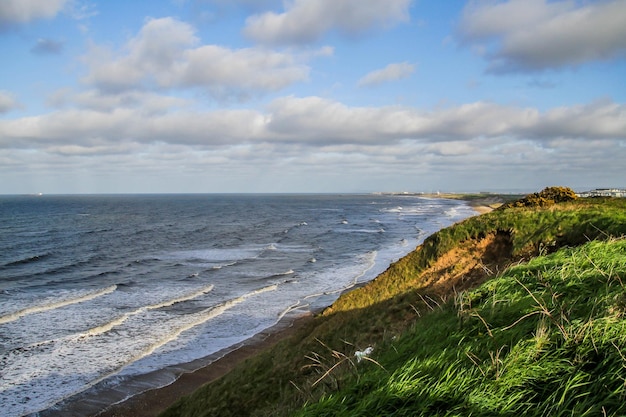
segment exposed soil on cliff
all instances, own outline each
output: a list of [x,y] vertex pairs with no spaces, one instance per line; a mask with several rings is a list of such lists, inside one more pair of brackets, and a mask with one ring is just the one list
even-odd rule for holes
[[479,285],[487,279],[501,272],[513,262],[512,251],[513,247],[511,234],[505,230],[489,234],[481,239],[473,239],[465,242],[439,257],[435,263],[421,274],[420,281],[424,283],[424,288],[429,289],[442,297],[456,291],[461,291]]

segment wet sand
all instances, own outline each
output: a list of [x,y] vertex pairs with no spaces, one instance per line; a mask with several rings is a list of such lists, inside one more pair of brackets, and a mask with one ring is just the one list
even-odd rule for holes
[[152,417],[156,416],[182,397],[192,393],[201,386],[217,379],[226,374],[239,364],[276,344],[278,342],[289,337],[305,324],[313,320],[313,315],[309,314],[304,316],[282,322],[250,339],[241,347],[227,354],[223,357],[196,371],[183,374],[171,384],[164,387],[147,391],[118,404],[112,406],[96,415],[98,417]]

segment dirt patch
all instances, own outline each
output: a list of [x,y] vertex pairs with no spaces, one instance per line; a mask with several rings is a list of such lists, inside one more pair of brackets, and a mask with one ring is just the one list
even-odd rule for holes
[[511,234],[507,231],[497,231],[479,239],[474,239],[466,241],[439,257],[435,263],[421,274],[420,280],[423,284],[423,289],[429,289],[437,294],[446,295],[453,291],[461,291],[478,285],[491,277],[496,275],[510,265],[513,260],[512,255],[513,246]]

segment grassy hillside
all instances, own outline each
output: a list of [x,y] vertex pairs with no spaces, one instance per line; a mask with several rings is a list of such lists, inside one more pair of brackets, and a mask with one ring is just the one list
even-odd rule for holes
[[474,290],[459,294],[416,322],[414,326],[399,338],[380,345],[376,350],[375,362],[357,364],[341,390],[327,394],[319,403],[307,405],[297,416],[385,416],[460,416],[509,415],[542,416],[626,415],[626,239],[607,242],[592,242],[574,249],[564,249],[509,269],[505,273]]
[[[541,415],[626,415],[626,290],[626,242],[617,238],[626,235],[626,199],[580,199],[572,201],[510,206],[472,218],[432,235],[416,250],[394,264],[372,283],[346,294],[292,338],[250,360],[226,376],[186,397],[165,412],[164,416],[323,415],[504,415],[518,413]],[[372,346],[373,353],[359,363],[353,354]]]

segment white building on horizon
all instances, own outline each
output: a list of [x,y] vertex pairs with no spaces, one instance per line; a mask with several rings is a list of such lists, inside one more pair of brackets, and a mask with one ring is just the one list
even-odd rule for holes
[[598,188],[593,190],[577,193],[578,197],[626,197],[626,189],[612,188]]

